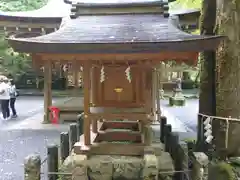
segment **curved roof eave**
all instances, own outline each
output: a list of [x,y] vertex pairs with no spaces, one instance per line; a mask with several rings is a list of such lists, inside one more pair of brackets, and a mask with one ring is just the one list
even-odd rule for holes
[[224,37],[222,36],[205,36],[188,34],[182,31],[175,26],[170,19],[164,18],[160,15],[152,15],[136,15],[102,16],[85,16],[77,19],[71,20],[64,26],[57,31],[46,35],[35,37],[27,38],[13,37],[9,39],[9,42],[16,51],[27,52],[70,53],[91,53],[103,51],[107,53],[113,53],[117,51],[132,52],[145,51],[149,52],[158,51],[198,51],[211,50],[215,49]]
[[189,40],[168,41],[150,42],[136,42],[100,43],[55,43],[51,43],[47,42],[45,43],[33,42],[25,41],[20,39],[16,40],[12,39],[8,39],[10,44],[15,51],[29,53],[88,53],[138,53],[142,52],[142,53],[146,52],[153,53],[169,51],[172,52],[176,51],[179,52],[183,51],[188,52],[198,52],[210,50],[215,50],[218,46],[221,40],[225,38],[224,36],[211,36],[207,37],[197,39],[197,38]]

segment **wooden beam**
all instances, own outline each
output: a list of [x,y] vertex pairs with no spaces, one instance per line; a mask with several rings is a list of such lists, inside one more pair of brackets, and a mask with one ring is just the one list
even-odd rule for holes
[[91,141],[90,128],[91,124],[91,120],[89,116],[90,112],[90,90],[89,92],[90,86],[90,64],[87,62],[85,62],[83,69],[83,74],[84,92],[84,141],[85,145],[90,145]]
[[46,61],[44,64],[44,123],[49,123],[50,121],[50,117],[49,108],[52,104],[52,94],[51,90],[52,91],[51,87],[52,83],[52,70],[51,63],[52,65],[51,61]]
[[100,62],[102,63],[106,62],[111,63],[114,59],[115,63],[122,62],[138,61],[143,60],[141,61],[151,60],[153,64],[154,62],[159,63],[160,61],[164,61],[175,60],[175,59],[180,62],[182,60],[194,62],[196,61],[198,56],[198,52],[160,52],[158,53],[140,53],[120,54],[94,54],[96,53],[90,54],[63,54],[59,53],[59,54],[42,53],[38,53],[42,58],[44,60],[48,60],[50,59],[58,61],[61,60],[70,61],[74,60],[81,61],[82,64],[87,61],[92,60],[92,64],[93,64],[98,61],[102,61]]
[[115,130],[109,130],[105,131],[100,131],[97,136],[95,142],[125,142],[123,141],[127,142],[142,143],[142,139],[141,134],[140,132],[132,131],[125,131],[119,130],[121,131]]
[[125,119],[131,121],[135,121],[139,120],[140,121],[144,121],[149,122],[147,121],[152,121],[151,117],[148,117],[148,114],[144,113],[135,113],[129,112],[131,113],[92,113],[88,115],[92,120],[103,119],[106,121],[112,121],[114,119]]
[[77,142],[74,146],[74,153],[78,154],[97,155],[114,155],[133,156],[142,156],[144,152],[145,144],[126,144],[122,143],[118,144],[114,143],[107,143],[109,142],[103,143],[94,143],[93,145],[89,146],[84,146],[81,142]]
[[139,131],[139,127],[138,122],[134,121],[107,121],[103,122],[103,123],[100,129],[102,131],[109,129],[127,129],[133,131]]

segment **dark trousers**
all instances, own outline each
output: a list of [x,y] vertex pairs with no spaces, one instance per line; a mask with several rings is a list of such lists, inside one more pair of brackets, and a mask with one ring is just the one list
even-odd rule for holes
[[10,101],[10,107],[12,111],[13,116],[14,116],[18,115],[16,113],[15,104],[16,98],[11,98]]
[[2,114],[4,119],[10,117],[9,102],[9,100],[1,100],[1,104]]

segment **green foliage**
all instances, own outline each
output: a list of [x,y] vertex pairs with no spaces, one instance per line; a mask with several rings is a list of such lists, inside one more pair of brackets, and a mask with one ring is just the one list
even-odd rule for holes
[[[8,74],[14,75],[15,78],[19,75],[23,74],[27,69],[31,68],[31,60],[27,54],[25,54],[14,52],[12,48],[8,46],[7,42],[4,35],[0,35],[0,59],[1,63],[0,68],[0,72],[7,75]],[[47,0],[1,0],[0,5],[0,11],[25,11],[37,9],[41,7],[45,4],[46,4]]]
[[209,178],[215,177],[214,178],[214,179],[221,180],[235,180],[235,175],[233,167],[229,164],[225,162],[217,162],[215,163],[210,165],[209,174]]
[[34,10],[39,8],[45,5],[47,1],[48,0],[1,0],[0,5],[0,10],[3,11],[23,11]]
[[186,9],[199,9],[201,8],[202,0],[178,0],[170,4],[170,6],[171,10]]

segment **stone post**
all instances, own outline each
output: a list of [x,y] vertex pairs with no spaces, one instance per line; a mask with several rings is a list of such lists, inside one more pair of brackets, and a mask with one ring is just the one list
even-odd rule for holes
[[179,154],[179,155],[183,156],[179,159],[181,159],[180,165],[181,169],[180,170],[186,171],[183,173],[181,173],[181,178],[182,180],[186,179],[187,176],[188,178],[189,170],[189,163],[188,148],[187,143],[183,142],[180,142],[180,150],[181,150]]
[[24,180],[39,180],[41,179],[40,175],[41,169],[41,159],[39,155],[33,154],[34,155],[30,155],[25,158],[24,165]]
[[193,167],[191,173],[191,179],[194,180],[205,180],[204,175],[206,173],[205,171],[207,170],[207,166],[209,161],[208,162],[208,158],[206,154],[201,152],[194,152],[192,158]]
[[146,147],[144,150],[144,155],[143,159],[144,161],[144,165],[142,175],[143,179],[156,180],[158,180],[159,169],[158,164],[158,160],[154,152],[155,152],[153,148],[149,147]]

